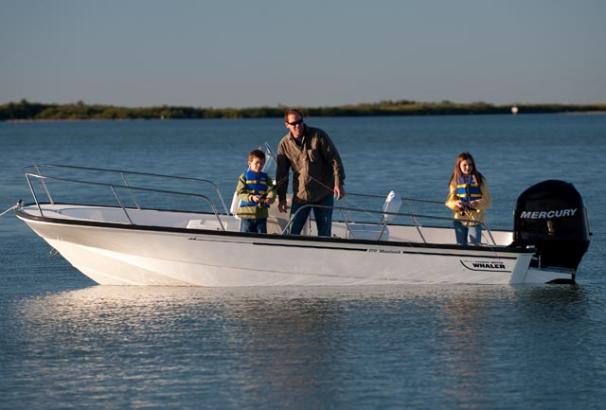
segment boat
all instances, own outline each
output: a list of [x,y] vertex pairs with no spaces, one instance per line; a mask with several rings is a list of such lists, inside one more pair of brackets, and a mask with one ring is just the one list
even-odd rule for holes
[[[573,283],[582,258],[588,248],[590,236],[586,210],[581,197],[572,184],[557,180],[544,181],[529,188],[518,197],[514,214],[514,229],[509,231],[484,229],[481,246],[463,246],[456,243],[451,218],[401,212],[402,198],[392,191],[386,196],[366,195],[367,199],[379,199],[383,203],[375,208],[335,207],[331,237],[316,237],[314,223],[310,222],[300,236],[289,234],[290,221],[288,215],[271,208],[267,234],[239,233],[239,220],[228,207],[217,185],[205,179],[122,170],[54,164],[39,164],[25,169],[26,180],[34,202],[19,201],[15,211],[20,219],[78,270],[100,285],[141,285],[227,287],[250,286],[350,286],[363,285]],[[74,201],[62,197],[76,195],[82,186],[87,194],[100,191],[108,194],[103,201],[100,196]],[[151,206],[142,205],[151,196],[178,198],[169,204],[158,200]],[[157,181],[164,181],[174,188],[182,183],[194,183],[196,189],[166,188]],[[66,186],[59,196],[54,190]]]

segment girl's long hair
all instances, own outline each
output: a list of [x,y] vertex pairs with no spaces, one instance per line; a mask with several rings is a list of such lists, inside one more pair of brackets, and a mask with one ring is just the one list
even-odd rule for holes
[[465,160],[469,161],[472,165],[472,170],[471,175],[473,175],[477,181],[478,185],[481,185],[483,181],[483,175],[478,171],[474,160],[472,156],[469,152],[463,152],[457,156],[450,180],[449,184],[455,183],[460,179],[463,174],[460,168],[460,163]]

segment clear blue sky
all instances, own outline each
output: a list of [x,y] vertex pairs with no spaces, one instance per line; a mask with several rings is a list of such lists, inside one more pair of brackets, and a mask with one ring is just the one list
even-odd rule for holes
[[171,105],[237,107],[280,104],[314,106],[402,99],[464,102],[483,101],[493,103],[536,102],[590,103],[606,101],[606,0],[464,0],[332,1],[328,0],[282,1],[90,0],[0,0],[0,103],[21,100],[62,103],[79,101],[130,106]]

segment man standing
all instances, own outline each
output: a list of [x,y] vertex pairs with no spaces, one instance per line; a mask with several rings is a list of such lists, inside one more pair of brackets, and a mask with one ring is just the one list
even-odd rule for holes
[[[288,187],[289,172],[292,167],[293,174],[293,197],[291,211],[291,216],[297,214],[291,225],[291,233],[299,235],[312,208],[319,236],[331,237],[332,209],[334,198],[340,199],[345,195],[344,186],[345,173],[339,153],[327,134],[321,129],[309,127],[304,123],[302,113],[298,110],[290,109],[285,112],[285,126],[289,131],[281,140],[278,147],[276,180],[279,203],[277,208],[282,212],[287,212],[286,195]],[[313,205],[305,208],[296,213],[303,205]]]

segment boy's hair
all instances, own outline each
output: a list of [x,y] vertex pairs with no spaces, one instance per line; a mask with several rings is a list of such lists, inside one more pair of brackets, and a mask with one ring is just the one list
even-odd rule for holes
[[250,151],[248,155],[248,161],[252,161],[253,158],[256,158],[265,161],[266,159],[265,153],[262,151],[258,149],[257,149]]
[[298,115],[302,120],[304,117],[303,113],[300,110],[292,108],[290,108],[286,110],[284,116],[284,120],[285,122],[288,121],[288,116],[292,114]]

